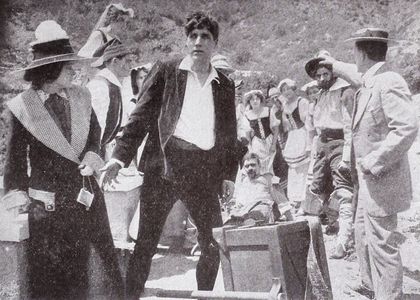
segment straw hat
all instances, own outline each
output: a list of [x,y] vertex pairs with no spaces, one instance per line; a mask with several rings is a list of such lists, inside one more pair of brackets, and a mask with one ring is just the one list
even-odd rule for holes
[[281,80],[278,85],[277,87],[280,92],[282,88],[285,84],[289,86],[290,87],[296,87],[296,82],[294,80],[288,78]]
[[396,40],[388,38],[389,34],[386,30],[379,28],[363,28],[353,33],[351,38],[345,40],[346,42],[349,41],[359,42],[360,41],[377,41],[387,43],[390,41],[396,41]]
[[307,93],[308,89],[315,87],[318,87],[318,82],[316,80],[312,80],[314,81],[311,81],[302,86],[300,90],[303,92]]
[[79,57],[73,50],[70,44],[69,37],[59,24],[52,20],[46,20],[39,24],[35,31],[35,36],[36,40],[30,43],[33,60],[24,68],[17,71],[23,71],[58,62],[73,61],[85,60],[86,58]]

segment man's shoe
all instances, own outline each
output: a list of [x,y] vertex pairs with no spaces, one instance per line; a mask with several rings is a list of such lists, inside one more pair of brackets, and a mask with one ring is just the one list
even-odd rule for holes
[[354,286],[348,285],[349,288],[355,292],[368,298],[369,299],[375,299],[375,295],[374,291],[369,288],[365,285],[363,284],[359,284],[361,285]]
[[330,259],[341,259],[347,256],[347,252],[342,244],[340,242],[335,248],[334,252],[330,255]]

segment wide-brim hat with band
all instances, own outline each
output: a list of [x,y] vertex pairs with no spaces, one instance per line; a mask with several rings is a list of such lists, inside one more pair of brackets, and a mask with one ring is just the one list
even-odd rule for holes
[[319,67],[319,62],[323,60],[324,59],[320,56],[330,56],[330,54],[328,51],[324,50],[320,50],[315,57],[307,62],[305,66],[305,70],[310,77],[314,79],[315,79],[315,74],[317,70]]
[[396,41],[395,39],[391,39],[389,38],[389,34],[386,30],[379,28],[364,28],[355,32],[350,38],[345,40],[345,42],[352,41],[356,42],[363,41],[377,41],[387,43],[391,41]]
[[92,67],[96,67],[97,68],[103,66],[104,63],[109,60],[115,57],[122,56],[130,54],[134,52],[134,50],[129,48],[123,44],[117,38],[113,38],[103,45],[97,49],[93,55],[94,58],[99,57],[97,60],[92,63],[91,64]]
[[36,40],[30,43],[32,55],[33,57],[31,62],[24,68],[16,71],[16,72],[25,71],[31,69],[58,62],[75,61],[85,60],[87,59],[77,55],[74,51],[70,43],[69,37],[59,24],[52,20],[48,20],[40,23],[35,31],[35,36]]

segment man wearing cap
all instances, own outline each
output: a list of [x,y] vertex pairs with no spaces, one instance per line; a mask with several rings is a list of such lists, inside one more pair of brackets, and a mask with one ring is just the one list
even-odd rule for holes
[[[317,139],[313,169],[313,179],[310,188],[312,193],[322,198],[322,194],[326,194],[328,198],[328,206],[338,212],[339,228],[335,250],[330,257],[337,259],[344,257],[351,242],[353,214],[352,209],[353,185],[350,173],[350,156],[351,134],[350,128],[352,107],[354,92],[349,83],[334,75],[330,66],[320,65],[321,58],[317,57],[308,62],[305,67],[307,74],[318,82],[320,90],[319,98],[314,107],[311,127],[316,131]],[[329,55],[324,49],[320,54]]]
[[376,28],[367,28],[358,31],[348,41],[354,41],[354,56],[357,67],[357,72],[345,64],[328,57],[322,64],[332,65],[334,72],[359,89],[355,96],[355,107],[352,120],[352,156],[359,180],[359,190],[355,224],[356,249],[359,261],[362,285],[355,289],[359,292],[364,292],[373,298],[372,289],[377,299],[402,299],[403,270],[398,241],[401,241],[401,234],[397,233],[398,222],[397,213],[409,209],[412,198],[412,186],[409,163],[407,152],[415,139],[418,129],[417,121],[411,102],[411,93],[405,80],[397,73],[391,71],[385,60],[389,42],[388,31]]
[[121,168],[128,165],[145,136],[150,133],[144,151],[146,158],[144,182],[142,188],[142,204],[140,208],[140,222],[137,242],[129,264],[127,278],[127,293],[129,298],[137,299],[143,290],[149,273],[152,260],[166,218],[174,202],[178,199],[183,200],[196,224],[201,253],[196,270],[197,285],[199,290],[212,290],[215,282],[219,266],[219,250],[212,234],[212,228],[223,225],[218,197],[232,198],[238,162],[236,151],[235,91],[233,81],[210,65],[210,61],[217,44],[219,31],[218,23],[210,16],[202,12],[196,12],[187,17],[185,28],[187,49],[189,54],[185,58],[164,62],[157,62],[146,79],[140,99],[119,139],[110,161],[105,168],[102,179],[103,185],[112,184]]
[[130,71],[131,65],[130,49],[115,39],[114,39],[98,49],[95,53],[95,57],[100,57],[90,65],[93,67],[101,68],[95,76],[87,85],[92,97],[92,107],[97,115],[99,124],[101,128],[101,155],[107,161],[110,157],[112,149],[111,145],[120,130],[124,115],[123,110],[122,91],[123,87],[122,83],[124,77],[128,76]]

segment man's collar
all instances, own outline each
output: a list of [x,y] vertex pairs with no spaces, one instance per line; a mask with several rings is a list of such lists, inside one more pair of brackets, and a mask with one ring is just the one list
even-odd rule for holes
[[114,73],[110,70],[107,68],[103,68],[105,69],[100,70],[96,75],[104,78],[121,88],[122,88],[122,84],[121,83]]
[[329,91],[333,91],[350,86],[350,84],[346,81],[340,78],[337,78],[335,82],[328,90]]
[[[189,72],[196,73],[191,69],[192,67],[192,62],[193,64],[192,58],[188,55],[182,60],[178,68],[181,70],[184,70]],[[217,72],[215,68],[211,65],[211,68],[209,76],[206,82],[211,82],[212,80],[216,80],[219,84],[219,77]]]
[[370,82],[372,79],[372,78],[376,73],[385,63],[384,61],[380,61],[382,62],[378,62],[369,68],[362,76],[362,78],[365,83],[365,84]]

